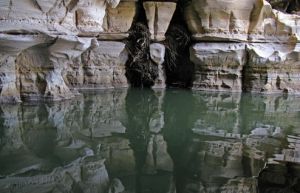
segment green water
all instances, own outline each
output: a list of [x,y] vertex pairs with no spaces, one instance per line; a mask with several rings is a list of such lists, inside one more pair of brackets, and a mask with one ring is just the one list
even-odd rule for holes
[[[18,105],[0,105],[0,193],[56,193],[60,192],[87,193],[176,193],[235,193],[255,193],[262,187],[267,189],[275,183],[278,190],[289,188],[289,177],[280,183],[275,180],[256,180],[269,158],[287,148],[287,135],[298,136],[300,132],[300,97],[288,96],[192,92],[188,90],[175,90],[159,91],[131,89],[93,92],[89,92],[75,99],[54,103],[26,103]],[[288,192],[298,192],[297,187]]]

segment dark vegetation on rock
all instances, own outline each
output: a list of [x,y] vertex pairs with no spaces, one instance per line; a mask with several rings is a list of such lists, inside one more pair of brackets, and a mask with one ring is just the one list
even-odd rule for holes
[[136,23],[131,30],[127,45],[127,49],[129,53],[130,58],[127,64],[126,69],[127,67],[126,73],[127,77],[131,83],[133,87],[149,87],[153,85],[155,80],[158,75],[158,66],[151,61],[150,56],[149,48],[150,44],[150,34],[148,29],[146,25],[141,23]]

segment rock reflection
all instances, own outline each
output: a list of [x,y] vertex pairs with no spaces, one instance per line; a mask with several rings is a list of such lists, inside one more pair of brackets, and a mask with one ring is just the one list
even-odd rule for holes
[[193,92],[185,90],[169,90],[165,91],[137,90],[127,90],[102,91],[95,93],[87,93],[73,100],[56,103],[45,103],[13,105],[1,105],[0,110],[0,193],[50,193],[64,192],[77,193],[193,193],[234,193],[299,192],[300,134],[300,98],[295,96],[284,96]]

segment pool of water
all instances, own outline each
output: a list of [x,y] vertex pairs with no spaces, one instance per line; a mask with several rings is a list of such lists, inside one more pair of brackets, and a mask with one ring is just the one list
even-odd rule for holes
[[300,97],[289,96],[193,92],[188,90],[175,90],[158,91],[129,89],[131,90],[114,90],[85,93],[81,96],[71,100],[53,103],[27,103],[16,105],[0,105],[0,193],[157,193],[235,193],[299,192],[298,173],[298,136],[300,132]]

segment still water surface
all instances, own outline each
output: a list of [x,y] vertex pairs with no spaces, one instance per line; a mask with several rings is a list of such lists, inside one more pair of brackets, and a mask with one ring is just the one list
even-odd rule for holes
[[[296,185],[289,183],[294,180],[291,168],[286,166],[284,161],[277,169],[260,174],[266,163],[273,163],[274,154],[281,154],[288,146],[288,136],[297,141],[297,137],[300,133],[300,98],[295,96],[285,96],[194,92],[186,90],[155,91],[130,89],[132,90],[117,90],[85,93],[80,97],[67,101],[52,103],[26,103],[18,105],[0,105],[0,193],[125,193],[239,193],[274,192],[282,190],[289,192],[298,192]],[[297,166],[294,161],[289,160],[289,165]]]

